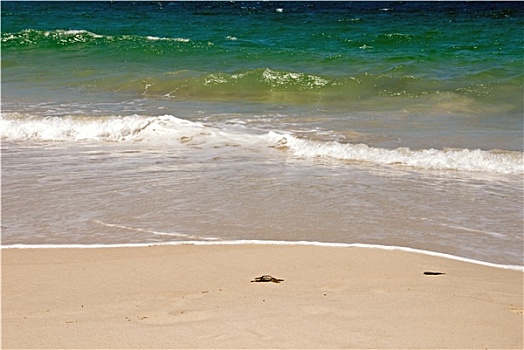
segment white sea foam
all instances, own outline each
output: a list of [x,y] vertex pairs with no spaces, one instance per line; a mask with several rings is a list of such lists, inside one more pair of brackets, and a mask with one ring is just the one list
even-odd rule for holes
[[102,118],[98,119],[49,117],[41,118],[27,118],[15,115],[3,117],[1,121],[2,138],[10,140],[33,140],[56,141],[91,140],[121,141],[131,139],[152,122],[152,118],[145,118],[137,116]]
[[94,220],[94,222],[107,227],[113,227],[133,231],[147,233],[156,235],[182,237],[186,239],[197,239],[209,241],[212,240],[218,240],[218,238],[212,237],[204,237],[184,234],[176,232],[163,232],[152,230],[144,229],[133,227],[117,224],[104,223],[98,220]]
[[324,87],[329,85],[331,82],[327,80],[318,76],[301,73],[287,72],[276,71],[269,69],[265,69],[262,75],[263,80],[270,85],[274,87],[296,85],[311,89]]
[[466,149],[428,149],[414,150],[407,148],[388,149],[373,147],[363,144],[345,144],[333,141],[316,141],[299,138],[288,133],[269,132],[264,134],[246,129],[234,129],[230,126],[210,126],[182,119],[169,115],[150,117],[135,115],[122,117],[74,118],[51,117],[33,118],[12,113],[3,117],[0,122],[3,140],[75,141],[80,140],[120,141],[139,140],[157,142],[179,140],[183,142],[197,138],[200,144],[207,144],[211,146],[217,142],[234,141],[240,146],[271,147],[286,151],[293,157],[308,159],[323,158],[351,162],[360,162],[391,166],[404,166],[422,169],[454,171],[485,172],[520,175],[524,173],[524,161],[522,152],[470,150]]
[[282,241],[260,240],[232,240],[228,241],[180,241],[149,243],[109,244],[24,244],[0,245],[0,249],[64,249],[83,249],[106,248],[146,247],[155,246],[199,245],[275,245],[298,246],[313,246],[343,248],[352,248],[379,249],[393,251],[401,251],[432,256],[475,264],[492,267],[520,271],[524,271],[524,266],[498,264],[482,261],[456,256],[449,254],[423,250],[406,247],[353,243],[330,243],[310,241]]
[[[91,38],[98,39],[102,38],[110,40],[120,39],[129,40],[134,40],[141,37],[130,35],[124,35],[120,37],[117,37],[109,35],[103,35],[82,29],[68,29],[70,30],[61,29],[46,31],[40,31],[32,29],[26,29],[16,34],[11,34],[2,38],[2,42],[7,42],[11,40],[19,40],[21,35],[26,36],[37,33],[41,33],[44,37],[49,38],[63,39],[70,38],[74,39],[74,41],[84,41],[85,38]],[[168,37],[145,36],[145,39],[152,41],[165,41],[186,42],[190,42],[191,40],[187,38],[176,37],[172,38]]]
[[94,38],[103,38],[104,36],[85,30],[57,30],[53,31],[45,31],[43,35],[47,37],[55,35],[68,36],[74,36],[83,35]]
[[456,149],[448,149],[442,150],[430,149],[414,150],[407,148],[388,149],[371,147],[364,144],[344,144],[337,142],[325,142],[300,139],[290,135],[283,136],[272,132],[275,142],[286,147],[297,157],[308,158],[322,157],[348,161],[354,161],[369,162],[387,165],[397,165],[436,170],[450,170],[480,172],[492,172],[510,174],[524,174],[523,152],[493,152],[480,150]]
[[162,37],[150,36],[146,36],[146,39],[152,41],[168,41],[185,42],[189,42],[190,40],[191,39],[185,38],[170,38]]
[[499,238],[503,238],[507,236],[506,235],[501,233],[489,231],[472,229],[470,228],[460,226],[443,224],[442,223],[439,225],[468,232],[479,233],[488,235]]

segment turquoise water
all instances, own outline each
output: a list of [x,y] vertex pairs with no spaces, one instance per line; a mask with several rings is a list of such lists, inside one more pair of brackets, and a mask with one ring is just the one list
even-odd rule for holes
[[[391,244],[450,253],[487,261],[522,264],[523,41],[524,7],[520,2],[11,2],[2,2],[2,71],[3,207],[3,227],[3,244],[119,243],[157,241],[161,231],[162,241],[188,238],[306,240],[353,243]],[[42,195],[42,201],[27,202],[35,193]],[[86,195],[82,202],[73,201],[82,194]],[[151,188],[138,185],[155,181]],[[286,188],[287,198],[278,197]],[[16,210],[28,211],[27,217]]]

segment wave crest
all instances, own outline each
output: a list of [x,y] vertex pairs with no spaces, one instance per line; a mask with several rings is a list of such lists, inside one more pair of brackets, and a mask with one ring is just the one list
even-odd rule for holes
[[85,30],[66,30],[60,29],[47,31],[43,30],[25,29],[15,33],[2,33],[2,37],[1,42],[4,47],[30,46],[28,45],[45,47],[52,46],[64,46],[73,45],[81,43],[86,43],[109,44],[117,42],[162,42],[185,43],[192,41],[187,38],[170,38],[151,36],[127,35],[115,36],[98,34]]
[[43,141],[76,141],[87,140],[108,142],[145,141],[179,143],[182,148],[184,144],[190,145],[187,140],[198,140],[199,145],[204,146],[203,153],[220,143],[229,144],[231,140],[237,145],[248,151],[255,147],[261,149],[272,148],[287,152],[293,157],[305,159],[323,158],[346,162],[358,162],[390,166],[405,166],[423,169],[453,171],[487,172],[519,175],[524,173],[524,165],[523,152],[511,151],[492,151],[461,149],[425,149],[415,150],[408,148],[389,149],[369,146],[364,144],[347,144],[334,141],[319,141],[300,138],[293,135],[274,132],[263,133],[259,131],[243,129],[234,129],[225,125],[217,126],[209,126],[168,115],[153,117],[135,115],[122,117],[70,117],[66,118],[54,117],[37,118],[14,114],[9,114],[1,119],[2,139],[18,141],[36,140]]
[[501,151],[490,151],[462,149],[446,149],[442,150],[432,149],[413,150],[405,147],[393,149],[377,148],[362,144],[345,144],[334,141],[326,142],[301,139],[290,135],[284,136],[274,133],[270,133],[277,148],[287,148],[294,156],[302,158],[325,158],[353,162],[363,162],[384,165],[395,165],[434,170],[446,170],[481,172],[491,172],[509,174],[524,174],[523,152]]
[[267,68],[265,69],[248,70],[237,74],[217,73],[211,74],[203,78],[203,86],[223,85],[230,84],[230,85],[237,84],[241,85],[257,83],[272,88],[304,90],[316,89],[328,86],[338,85],[337,83],[326,78],[299,72],[280,71]]
[[1,122],[2,128],[2,139],[11,140],[71,141],[76,140],[94,140],[117,141],[123,141],[131,139],[153,122],[151,118],[145,118],[137,116],[102,118],[98,119],[94,118],[62,118],[58,117],[28,118],[15,114],[2,118]]

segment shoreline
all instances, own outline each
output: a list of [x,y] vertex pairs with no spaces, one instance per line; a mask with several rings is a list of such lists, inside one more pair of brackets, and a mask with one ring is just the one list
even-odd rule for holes
[[[356,246],[344,248],[306,245],[217,244],[202,244],[94,249],[2,249],[2,348],[336,348],[523,348],[522,272],[399,250],[372,249]],[[283,279],[282,283],[252,283],[255,278],[265,274]],[[441,272],[443,275],[425,275],[424,272]]]
[[150,243],[133,243],[111,244],[22,244],[0,245],[0,250],[11,249],[98,249],[121,248],[141,248],[150,247],[173,246],[194,245],[198,246],[205,245],[257,245],[280,246],[312,246],[338,248],[355,248],[376,249],[390,251],[399,251],[436,257],[496,268],[512,270],[524,272],[524,265],[518,265],[500,264],[463,257],[450,254],[408,247],[384,245],[359,243],[333,243],[313,241],[285,241],[263,240],[209,240],[207,241],[178,241]]

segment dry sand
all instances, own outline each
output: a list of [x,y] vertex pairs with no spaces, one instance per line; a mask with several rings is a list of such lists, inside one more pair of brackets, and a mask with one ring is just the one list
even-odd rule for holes
[[[375,249],[304,246],[226,245],[201,246],[184,245],[136,248],[68,249],[2,249],[2,348],[9,348],[523,348],[523,273],[419,254]],[[264,274],[284,279],[281,283],[251,283],[251,279]],[[446,274],[435,276],[423,275],[424,271],[440,271]]]

